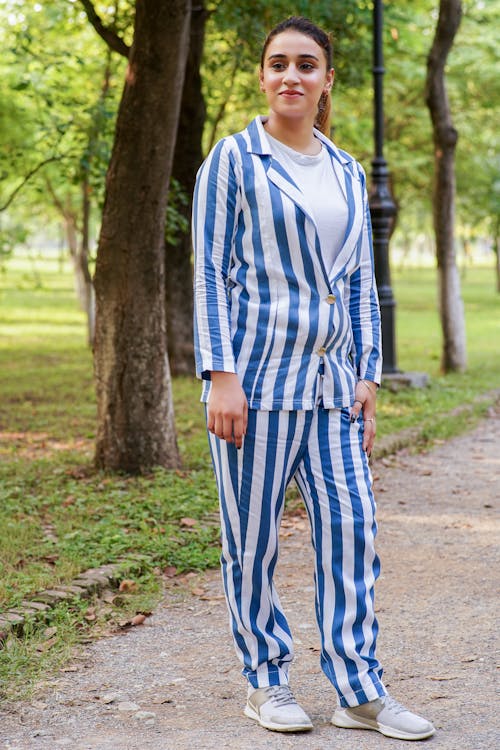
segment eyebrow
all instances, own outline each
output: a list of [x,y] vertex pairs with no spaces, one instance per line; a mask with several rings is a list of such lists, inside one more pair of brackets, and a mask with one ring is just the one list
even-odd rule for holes
[[[281,53],[276,53],[269,56],[267,60],[280,59],[285,59],[289,56],[288,55]],[[318,57],[312,54],[306,53],[298,55],[299,58],[306,59],[312,59],[318,61],[319,59]]]

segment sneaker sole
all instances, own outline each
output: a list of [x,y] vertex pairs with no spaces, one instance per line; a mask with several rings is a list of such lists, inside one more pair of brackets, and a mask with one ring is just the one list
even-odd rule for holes
[[302,724],[289,724],[291,725],[278,724],[271,722],[267,722],[261,718],[257,712],[247,705],[244,710],[245,716],[258,722],[262,727],[271,731],[282,732],[303,732],[313,730],[312,722],[306,725]]
[[397,739],[406,740],[421,740],[426,739],[435,734],[435,728],[417,734],[415,733],[410,734],[376,722],[356,720],[347,716],[343,713],[335,713],[332,719],[331,723],[339,728],[356,729],[361,729],[377,731],[385,736]]

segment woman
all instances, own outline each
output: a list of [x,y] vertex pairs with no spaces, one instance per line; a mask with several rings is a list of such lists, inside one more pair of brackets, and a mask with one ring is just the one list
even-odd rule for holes
[[376,528],[368,458],[374,444],[376,393],[381,374],[380,322],[372,259],[371,234],[364,172],[352,157],[337,148],[315,125],[328,131],[330,92],[334,77],[329,36],[306,19],[293,17],[273,28],[264,44],[259,83],[268,100],[269,116],[256,118],[244,131],[218,142],[199,171],[194,199],[193,228],[195,255],[195,334],[197,374],[202,378],[211,451],[220,499],[223,546],[222,570],[235,647],[249,685],[245,714],[272,731],[303,731],[313,728],[310,719],[295,700],[288,684],[288,669],[294,655],[291,634],[272,579],[278,555],[278,534],[286,488],[293,477],[298,485],[310,519],[315,559],[316,613],[321,636],[321,667],[337,691],[339,704],[331,722],[345,728],[369,728],[400,739],[422,739],[434,733],[434,726],[390,699],[381,680],[382,670],[375,656],[376,625],[372,591],[380,566],[373,546]]

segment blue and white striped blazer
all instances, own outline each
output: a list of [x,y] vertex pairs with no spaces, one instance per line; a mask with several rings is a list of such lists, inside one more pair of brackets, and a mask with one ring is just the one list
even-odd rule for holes
[[195,354],[197,375],[205,380],[201,401],[207,401],[210,388],[210,371],[237,372],[251,408],[265,410],[289,410],[312,409],[316,404],[321,373],[324,408],[351,406],[358,377],[381,382],[381,337],[378,299],[374,277],[371,228],[363,167],[316,130],[315,135],[325,144],[348,204],[348,224],[343,243],[332,268],[325,268],[315,221],[306,196],[272,154],[261,117],[257,118],[242,132],[222,139],[213,149],[199,170],[194,195],[193,218],[193,240],[195,255]]

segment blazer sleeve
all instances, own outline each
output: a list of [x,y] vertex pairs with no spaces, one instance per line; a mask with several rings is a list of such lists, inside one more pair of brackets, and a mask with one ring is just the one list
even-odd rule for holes
[[358,165],[364,187],[363,192],[364,221],[360,238],[359,259],[359,265],[351,276],[349,282],[349,309],[352,327],[354,344],[352,354],[357,375],[359,379],[366,379],[380,384],[382,371],[381,326],[379,304],[374,268],[371,221],[364,173],[360,165]]
[[199,378],[210,379],[210,371],[236,372],[231,336],[230,315],[230,305],[227,282],[237,215],[239,189],[234,168],[234,159],[226,143],[223,139],[215,146],[198,172],[193,199],[192,230],[195,262],[194,271],[194,322],[196,371]]

